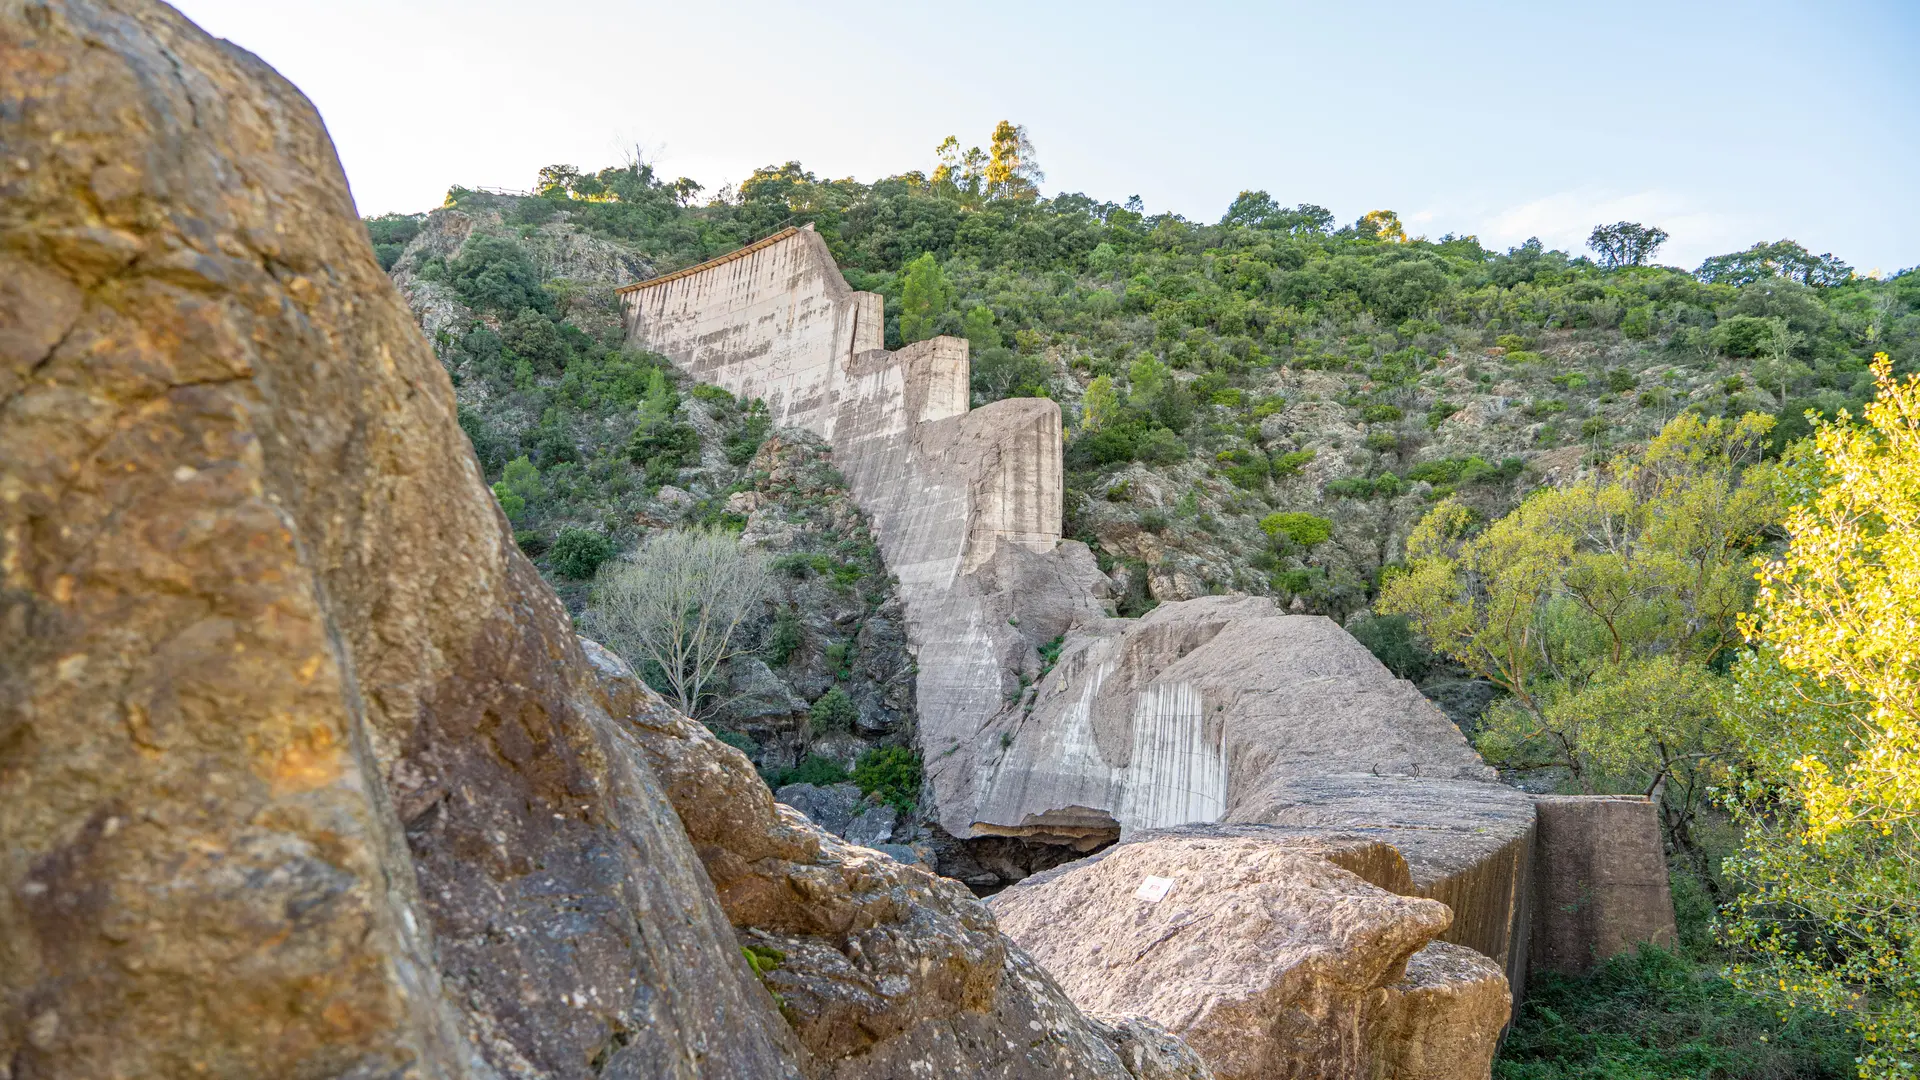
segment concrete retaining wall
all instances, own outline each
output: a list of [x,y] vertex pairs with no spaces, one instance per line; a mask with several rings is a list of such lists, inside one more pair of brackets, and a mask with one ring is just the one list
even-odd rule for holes
[[[1081,544],[1062,545],[1062,428],[1058,403],[1043,399],[1009,399],[971,410],[969,348],[965,340],[942,336],[885,351],[882,297],[848,288],[821,238],[809,229],[789,229],[709,263],[620,289],[629,341],[665,356],[688,375],[746,398],[763,398],[775,423],[803,428],[826,438],[857,502],[869,515],[888,567],[899,579],[918,664],[916,683],[922,753],[929,762],[952,760],[955,746],[972,747],[982,741],[988,721],[1006,705],[1011,672],[1032,649],[1009,616],[1022,602],[979,574],[1008,549],[1055,562],[1086,555]],[[929,768],[938,806],[959,808],[947,824],[958,835],[967,836],[971,778],[965,769]],[[1079,587],[1081,606],[1101,615],[1092,593]],[[1047,580],[1068,581],[1073,573],[1040,573]]]
[[1657,807],[1649,799],[1629,796],[1539,797],[1538,801],[1530,951],[1531,968],[1579,975],[1605,960],[1647,942],[1672,947],[1678,940]]

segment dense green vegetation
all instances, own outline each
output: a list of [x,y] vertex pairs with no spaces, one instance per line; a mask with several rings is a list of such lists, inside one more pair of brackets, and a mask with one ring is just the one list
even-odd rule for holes
[[1722,1080],[1841,1080],[1855,1076],[1856,1039],[1842,1021],[1805,1012],[1783,1015],[1714,975],[1694,957],[1650,947],[1636,955],[1618,956],[1584,979],[1542,974],[1531,977],[1521,1015],[1507,1037],[1493,1071],[1497,1080]]
[[[1529,244],[1493,252],[1471,237],[1409,238],[1392,212],[1375,212],[1344,226],[1313,204],[1283,206],[1263,192],[1245,192],[1212,224],[1072,193],[1041,199],[1032,185],[1032,146],[1013,128],[980,153],[945,145],[938,167],[869,183],[820,179],[795,162],[765,168],[708,200],[691,180],[665,181],[643,165],[587,173],[561,166],[543,172],[539,198],[508,199],[455,189],[452,204],[493,213],[524,236],[559,220],[674,270],[794,223],[815,227],[855,285],[885,296],[889,345],[945,332],[971,341],[975,403],[1024,394],[1057,397],[1069,413],[1069,528],[1113,565],[1155,559],[1115,538],[1114,519],[1167,521],[1154,551],[1193,554],[1192,574],[1215,587],[1274,592],[1341,616],[1367,604],[1392,553],[1381,542],[1420,514],[1406,499],[1458,491],[1482,513],[1502,510],[1539,478],[1523,476],[1531,455],[1567,446],[1599,459],[1649,437],[1678,411],[1775,416],[1774,449],[1808,432],[1804,412],[1857,408],[1869,396],[1868,356],[1884,349],[1902,371],[1918,363],[1920,277],[1873,281],[1784,240],[1709,260],[1697,273],[1652,264],[1660,231],[1625,222],[1595,230],[1597,261]],[[565,282],[537,287],[507,241],[476,239],[453,259],[429,267],[502,324],[448,342],[504,391],[562,374],[562,403],[634,397],[644,377],[617,358],[617,340],[546,334],[534,316],[556,317]],[[1312,511],[1335,522],[1334,543],[1231,557],[1271,510]],[[1191,512],[1140,504],[1117,478],[1134,465],[1163,470],[1188,464],[1182,483],[1218,480]],[[1335,447],[1288,409],[1326,399],[1362,434]],[[658,480],[690,443],[670,424],[632,444]],[[1520,418],[1511,431],[1489,422],[1489,414]]]
[[[1897,914],[1912,872],[1910,833],[1841,832],[1810,856],[1801,763],[1809,755],[1844,770],[1852,752],[1806,732],[1860,731],[1863,718],[1802,715],[1834,686],[1747,655],[1753,556],[1783,550],[1786,509],[1821,486],[1817,466],[1779,467],[1783,452],[1816,430],[1807,413],[1858,412],[1877,390],[1870,357],[1883,351],[1898,375],[1920,368],[1920,273],[1874,281],[1784,239],[1709,259],[1694,271],[1656,265],[1662,230],[1626,221],[1595,228],[1590,259],[1528,243],[1494,252],[1469,236],[1411,237],[1390,210],[1341,224],[1324,208],[1245,191],[1212,224],[1074,193],[1040,198],[1031,141],[1003,124],[984,151],[943,143],[936,167],[866,183],[818,178],[796,163],[767,167],[713,195],[644,166],[546,169],[529,198],[453,189],[448,205],[479,224],[447,246],[416,216],[368,222],[382,264],[455,305],[434,339],[460,390],[461,419],[523,547],[574,603],[601,562],[659,523],[744,526],[734,495],[781,498],[814,537],[776,562],[788,582],[882,605],[886,575],[868,537],[847,534],[828,484],[775,478],[764,411],[714,388],[683,385],[660,359],[625,348],[608,277],[571,264],[555,237],[584,234],[638,273],[677,270],[795,224],[817,228],[853,285],[885,297],[889,346],[949,333],[971,343],[975,403],[1040,394],[1060,400],[1067,422],[1068,528],[1122,578],[1117,612],[1137,616],[1165,597],[1235,588],[1336,616],[1401,676],[1498,685],[1493,707],[1460,719],[1491,759],[1550,786],[1659,793],[1691,929],[1689,951],[1614,962],[1592,979],[1540,981],[1498,1067],[1503,1077],[1834,1076],[1852,1073],[1858,1037],[1817,1015],[1920,993],[1898,962],[1913,919]],[[919,761],[897,744],[826,756],[809,741],[851,738],[864,663],[851,636],[804,620],[797,600],[762,627],[758,656],[803,693],[802,733],[769,755],[767,731],[721,728],[778,782],[853,782],[904,811],[919,797]],[[1750,905],[1723,939],[1704,929],[1718,905]],[[1853,890],[1792,893],[1829,873]]]

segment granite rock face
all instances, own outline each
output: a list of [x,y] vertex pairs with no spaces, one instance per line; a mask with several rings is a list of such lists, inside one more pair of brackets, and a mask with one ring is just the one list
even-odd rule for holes
[[747,967],[693,849],[632,738],[615,725],[563,612],[513,544],[455,418],[449,381],[374,259],[319,116],[295,89],[245,51],[211,39],[162,4],[126,0],[0,6],[0,482],[0,1053],[14,1077],[374,1076],[798,1075],[796,1041]]
[[1429,946],[1451,921],[1444,904],[1403,894],[1411,885],[1406,865],[1390,846],[1366,838],[1173,835],[1121,845],[1094,859],[1034,877],[996,896],[991,903],[1007,933],[1049,970],[1083,1009],[1141,1015],[1161,1024],[1196,1050],[1219,1077],[1484,1077],[1508,1007],[1504,977],[1492,961],[1454,945]]
[[1055,983],[1000,933],[988,908],[956,882],[898,862],[883,853],[843,842],[788,805],[775,802],[745,756],[667,706],[606,650],[586,641],[618,710],[641,743],[707,869],[744,948],[760,958],[761,975],[808,1052],[813,1075],[859,1080],[911,1075],[1006,1077],[1201,1077],[1208,1074],[1194,1053],[1146,1020],[1101,1023],[1082,1015]]
[[1483,1080],[1488,1076],[1512,999],[1497,963],[1472,949],[1435,940],[1411,957],[1405,976],[1386,987],[1380,997],[1369,1005],[1362,1038],[1373,1054],[1367,1080]]
[[1454,921],[1439,940],[1475,949],[1500,965],[1518,999],[1529,967],[1530,928],[1555,917],[1530,904],[1531,881],[1542,859],[1536,850],[1535,798],[1503,784],[1418,777],[1337,774],[1293,776],[1271,784],[1266,803],[1245,810],[1253,826],[1216,825],[1215,830],[1249,830],[1264,835],[1360,835],[1392,845],[1407,861],[1412,894],[1442,901],[1454,912]]

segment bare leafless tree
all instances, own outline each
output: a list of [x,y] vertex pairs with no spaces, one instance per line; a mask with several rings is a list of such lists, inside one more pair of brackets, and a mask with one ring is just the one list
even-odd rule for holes
[[674,703],[688,716],[694,716],[721,663],[745,650],[746,628],[760,614],[774,580],[763,557],[741,549],[732,533],[703,529],[674,529],[650,535],[633,553],[605,564],[599,573],[585,620],[589,633],[637,666],[649,659],[664,673]]

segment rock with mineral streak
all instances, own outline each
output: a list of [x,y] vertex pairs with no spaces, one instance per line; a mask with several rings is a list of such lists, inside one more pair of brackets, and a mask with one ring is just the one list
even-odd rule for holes
[[1294,777],[1360,773],[1490,781],[1495,777],[1447,718],[1409,683],[1396,678],[1347,632],[1323,617],[1285,615],[1268,598],[1220,596],[1163,605],[1141,619],[1093,623],[1069,639],[1057,665],[1040,684],[1030,711],[1005,713],[996,723],[1005,754],[980,770],[982,790],[963,824],[976,833],[1022,836],[1089,847],[1129,831],[1197,822],[1263,820]]

